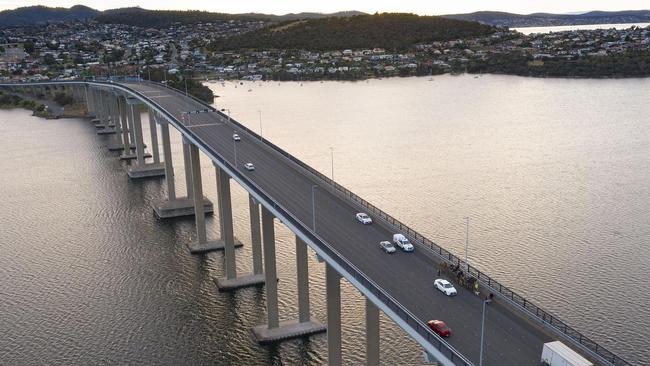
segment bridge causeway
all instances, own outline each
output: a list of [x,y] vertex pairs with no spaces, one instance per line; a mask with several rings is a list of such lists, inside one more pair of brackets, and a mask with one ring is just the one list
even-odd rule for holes
[[[194,215],[197,239],[187,242],[188,250],[197,255],[216,250],[225,252],[225,277],[214,280],[219,291],[231,291],[250,286],[265,286],[267,312],[265,321],[251,330],[253,335],[261,344],[327,332],[328,365],[341,365],[341,279],[348,280],[366,299],[366,365],[380,365],[379,312],[383,312],[443,365],[476,365],[479,359],[482,308],[486,294],[493,293],[496,299],[486,307],[483,363],[487,365],[539,365],[543,343],[559,339],[600,366],[625,366],[629,363],[476,268],[467,266],[471,275],[479,281],[484,292],[480,297],[462,288],[456,297],[448,298],[432,288],[439,263],[466,266],[460,259],[412,229],[315,170],[228,116],[190,96],[160,84],[139,81],[123,82],[93,81],[54,81],[50,82],[0,85],[15,92],[36,96],[42,94],[52,98],[58,92],[70,93],[75,100],[85,103],[98,134],[110,136],[109,150],[120,152],[119,158],[133,162],[126,172],[130,179],[166,178],[167,199],[153,204],[153,210],[160,219]],[[279,319],[274,225],[276,218],[295,234],[298,293],[298,313],[295,319]],[[230,182],[234,181],[248,191],[253,273],[237,273],[237,248],[244,245],[234,234]],[[326,262],[327,321],[324,325],[309,312],[308,247]],[[182,135],[186,190],[183,196],[177,196],[171,150],[170,125]],[[214,168],[217,187],[217,205],[204,197],[200,158],[203,153],[209,157]],[[391,240],[393,233],[404,233],[416,246],[415,252],[386,255],[378,247],[379,240]],[[454,329],[453,336],[444,340],[425,325],[428,319],[443,319]],[[207,238],[205,215],[218,212],[219,238]],[[151,155],[146,152],[140,110],[148,109]],[[373,219],[373,225],[361,225],[354,220],[355,212],[367,212]],[[248,171],[242,165],[253,161],[256,170]],[[240,142],[233,141],[232,135],[235,131],[242,137]],[[199,109],[206,113],[189,113]]]

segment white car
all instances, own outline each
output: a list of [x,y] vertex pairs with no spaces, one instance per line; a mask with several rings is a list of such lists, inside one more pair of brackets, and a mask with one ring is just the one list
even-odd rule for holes
[[233,140],[236,141],[241,141],[241,140],[240,136],[236,133],[235,132],[232,136]]
[[395,253],[396,251],[396,249],[391,242],[387,241],[381,241],[379,244],[380,248],[386,253]]
[[444,279],[436,279],[434,282],[434,288],[436,288],[447,295],[448,296],[453,296],[457,295],[457,292],[453,285],[448,281]]
[[247,169],[249,171],[254,171],[255,169],[254,165],[253,164],[253,163],[248,162],[250,163],[245,163],[244,165],[245,169]]
[[393,237],[393,243],[400,247],[403,251],[408,252],[412,252],[414,251],[414,247],[406,237],[402,234],[394,234]]
[[365,225],[368,224],[372,224],[372,219],[365,213],[357,213],[356,216],[357,221]]

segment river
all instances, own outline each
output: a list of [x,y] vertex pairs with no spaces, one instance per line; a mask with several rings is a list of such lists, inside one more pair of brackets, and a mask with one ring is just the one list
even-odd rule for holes
[[[468,261],[523,294],[620,355],[640,365],[650,358],[646,336],[650,324],[648,267],[650,230],[650,135],[648,90],[650,79],[598,80],[538,79],[507,76],[440,76],[429,78],[396,78],[358,82],[252,83],[212,83],[218,108],[228,109],[232,116],[311,165],[334,179],[460,256],[465,255],[465,216],[469,217]],[[264,321],[264,290],[248,289],[232,294],[218,293],[211,278],[224,275],[221,253],[192,257],[183,243],[194,235],[192,219],[157,221],[149,203],[165,196],[164,181],[129,182],[119,161],[104,148],[109,137],[97,136],[88,120],[41,120],[22,110],[0,111],[0,144],[3,152],[0,217],[0,315],[0,359],[11,365],[120,364],[319,365],[326,359],[325,335],[260,348],[252,339],[249,328]],[[343,280],[343,348],[345,364],[362,364],[364,351],[363,298]],[[280,318],[296,317],[297,311],[292,233],[277,223]],[[382,315],[382,362],[393,365],[410,365],[420,362],[420,348]],[[323,265],[309,255],[312,313],[322,321],[326,320]],[[236,236],[249,243],[247,196],[241,188],[232,185]],[[181,148],[178,133],[171,135],[179,195],[184,191]],[[204,193],[216,203],[214,175],[207,158],[203,158]],[[238,270],[251,270],[250,244],[238,252]],[[209,235],[218,235],[218,222],[208,218]]]
[[625,23],[621,24],[598,24],[576,25],[555,26],[535,27],[516,27],[512,28],[512,29],[520,32],[527,35],[535,33],[543,33],[560,32],[576,30],[585,30],[606,29],[610,29],[614,28],[619,30],[631,28],[633,26],[644,28],[650,26],[650,23]]

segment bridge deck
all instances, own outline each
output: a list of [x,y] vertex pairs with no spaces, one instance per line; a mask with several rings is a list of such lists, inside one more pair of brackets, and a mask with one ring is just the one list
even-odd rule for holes
[[[315,196],[317,233],[357,267],[421,320],[438,319],[446,321],[455,333],[447,341],[477,365],[479,357],[481,310],[481,299],[469,291],[460,288],[458,296],[449,298],[432,288],[437,273],[437,262],[417,248],[414,253],[398,252],[392,255],[384,254],[377,245],[382,240],[391,240],[393,232],[377,220],[371,225],[361,225],[353,217],[358,210],[353,204],[323,189],[316,189]],[[312,220],[311,189],[317,180],[277,153],[271,151],[259,141],[243,131],[237,131],[242,140],[236,144],[237,168],[310,228]],[[489,305],[486,313],[484,363],[488,365],[518,366],[539,364],[543,343],[554,340],[548,333],[512,312],[509,308],[496,302]],[[175,91],[151,84],[127,83],[129,87],[152,99],[185,124],[197,138],[202,141],[221,157],[234,163],[233,126],[215,113],[191,114],[189,125],[182,112],[205,108],[195,101]],[[245,171],[243,164],[247,162],[254,162],[256,170],[252,172]],[[398,347],[398,342],[384,342],[385,347]]]

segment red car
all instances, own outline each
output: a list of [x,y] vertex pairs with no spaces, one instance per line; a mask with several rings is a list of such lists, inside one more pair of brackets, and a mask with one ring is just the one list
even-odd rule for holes
[[452,333],[451,329],[447,326],[445,322],[438,320],[429,320],[427,323],[430,328],[436,333],[441,336],[445,337],[449,337]]

